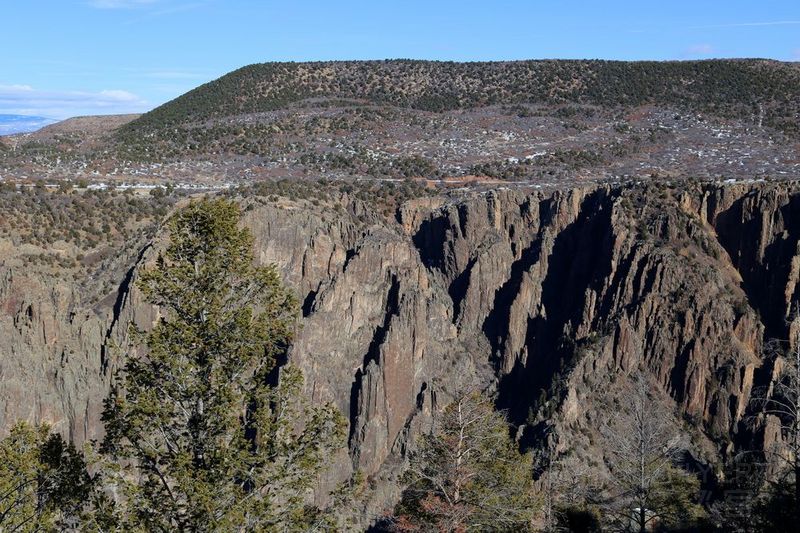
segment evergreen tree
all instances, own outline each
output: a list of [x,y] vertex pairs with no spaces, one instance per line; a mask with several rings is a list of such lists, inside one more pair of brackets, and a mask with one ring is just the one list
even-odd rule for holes
[[417,451],[411,456],[409,469],[405,477],[408,486],[399,505],[393,529],[401,531],[526,531],[531,529],[533,521],[540,508],[538,497],[534,492],[532,476],[532,459],[530,454],[520,454],[515,443],[509,436],[509,426],[504,415],[494,410],[492,403],[480,394],[471,394],[456,400],[443,411],[438,432],[422,437]]
[[278,364],[292,338],[297,312],[295,297],[282,285],[275,266],[259,267],[253,265],[251,233],[238,227],[241,212],[234,202],[223,200],[202,200],[179,211],[167,222],[171,240],[152,268],[142,271],[137,284],[148,301],[158,306],[162,316],[149,332],[134,332],[142,347],[131,355],[106,404],[103,416],[107,434],[102,449],[121,465],[116,480],[124,488],[122,523],[124,528],[157,531],[295,530],[312,528],[325,519],[325,512],[309,505],[310,496],[330,450],[344,442],[344,422],[332,405],[311,407],[302,396],[302,375],[298,369]]
[[763,492],[753,503],[751,511],[755,526],[750,530],[765,533],[791,531],[796,529],[798,524],[795,503],[795,484],[784,477],[775,481],[767,483]]
[[56,434],[51,434],[47,425],[35,426],[20,422],[12,428],[10,435],[0,442],[0,532],[13,532],[54,531],[76,523],[84,504],[92,491],[93,481],[87,472],[82,454]]

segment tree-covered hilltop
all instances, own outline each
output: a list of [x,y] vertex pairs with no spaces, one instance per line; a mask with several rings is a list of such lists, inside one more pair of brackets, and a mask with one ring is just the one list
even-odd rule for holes
[[790,133],[799,133],[798,116],[800,109],[800,70],[794,64],[763,60],[748,59],[668,62],[629,62],[590,60],[551,60],[465,63],[406,60],[295,63],[268,63],[246,66],[191,91],[121,128],[117,138],[127,141],[162,132],[167,128],[231,116],[272,111],[309,98],[327,98],[365,101],[369,103],[432,111],[440,111],[478,107],[497,104],[534,103],[548,104],[577,103],[614,107],[650,104],[676,106],[724,117],[748,119]]

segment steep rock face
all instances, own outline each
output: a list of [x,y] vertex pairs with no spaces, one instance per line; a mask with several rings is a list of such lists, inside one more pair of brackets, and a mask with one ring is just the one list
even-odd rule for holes
[[719,188],[705,191],[702,200],[701,212],[714,227],[734,267],[742,276],[742,286],[752,307],[758,311],[769,335],[779,337],[786,337],[786,322],[793,304],[797,302],[800,292],[797,285],[800,272],[798,241],[800,237],[800,199],[794,189],[772,184],[766,184],[759,187],[748,188],[743,186]]
[[76,286],[68,286],[59,278],[29,273],[20,268],[0,266],[0,435],[4,435],[17,420],[45,422],[77,443],[103,436],[99,421],[103,401],[107,395],[112,374],[118,368],[127,343],[129,324],[145,327],[154,321],[154,309],[142,303],[136,291],[131,290],[136,269],[134,264],[121,280],[118,288],[93,306],[86,307]]
[[[484,337],[492,346],[491,359],[497,368],[501,406],[510,408],[513,420],[521,425],[535,415],[541,401],[553,395],[559,380],[566,380],[575,365],[587,374],[613,377],[643,363],[689,416],[695,419],[710,433],[727,436],[734,433],[747,405],[754,369],[759,363],[761,327],[754,313],[747,308],[736,271],[728,265],[712,228],[695,213],[679,208],[679,199],[668,196],[655,202],[646,196],[658,193],[602,189],[574,190],[549,196],[491,193],[482,201],[473,200],[438,212],[420,225],[417,242],[430,269],[439,272],[449,285],[460,337]],[[594,394],[577,386],[579,395]]]
[[90,310],[79,309],[74,305],[78,299],[71,288],[50,284],[46,281],[28,277],[16,269],[0,270],[0,337],[3,341],[0,356],[0,426],[4,434],[17,419],[45,420],[72,438],[81,441],[90,435],[89,425],[99,417],[98,408],[107,388],[107,382],[100,368],[99,355],[104,334],[104,321]]
[[[357,469],[376,480],[397,474],[396,464],[388,459],[401,457],[412,436],[430,429],[438,395],[487,382],[491,377],[490,367],[458,346],[448,294],[422,262],[418,251],[399,226],[392,226],[364,216],[357,202],[346,216],[328,218],[298,210],[283,210],[264,204],[248,213],[247,222],[257,235],[260,261],[276,262],[299,289],[305,317],[289,358],[303,369],[309,395],[317,401],[332,401],[350,418],[349,453],[334,459],[339,476]],[[397,495],[391,484],[376,483],[385,493],[371,504],[370,512],[377,512]],[[302,227],[308,238],[296,239],[297,233],[272,228]]]
[[[367,475],[375,489],[364,513],[372,516],[397,498],[396,478],[415,436],[434,427],[437,411],[455,395],[470,389],[496,388],[500,406],[508,409],[524,441],[534,442],[542,425],[552,425],[561,445],[592,447],[591,431],[607,414],[606,398],[620,378],[642,365],[697,429],[696,446],[710,462],[723,460],[735,447],[754,381],[771,379],[773,369],[765,368],[759,351],[765,336],[786,336],[784,318],[797,294],[800,197],[794,184],[733,186],[643,187],[590,187],[556,192],[500,190],[410,201],[398,210],[396,223],[379,218],[365,203],[347,198],[316,207],[308,203],[244,199],[245,223],[256,235],[256,260],[278,264],[303,304],[303,321],[289,358],[304,370],[308,395],[316,401],[333,401],[351,422],[347,449],[331,460],[330,484],[357,468]],[[81,310],[73,291],[12,270],[0,270],[0,430],[6,431],[16,418],[50,421],[77,441],[102,435],[98,415],[114,369],[120,365],[130,321],[146,327],[157,311],[142,303],[134,282],[137,267],[154,256],[146,249],[107,304]]]

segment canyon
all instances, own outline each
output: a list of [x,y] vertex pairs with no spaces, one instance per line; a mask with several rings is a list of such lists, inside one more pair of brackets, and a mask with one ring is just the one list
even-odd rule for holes
[[[770,419],[751,422],[753,387],[769,384],[777,372],[762,346],[771,338],[788,338],[799,324],[787,322],[800,291],[800,184],[791,181],[730,183],[653,182],[649,183],[598,184],[551,190],[525,188],[451,192],[405,200],[388,219],[369,203],[343,192],[321,203],[275,196],[240,196],[246,226],[254,233],[256,262],[276,263],[303,305],[298,334],[287,358],[303,370],[307,395],[316,402],[332,401],[349,420],[349,437],[320,483],[331,485],[357,470],[365,475],[370,487],[360,512],[370,518],[391,507],[400,495],[397,480],[416,437],[434,427],[438,413],[456,396],[472,389],[496,393],[498,408],[506,409],[523,445],[546,440],[560,452],[575,448],[586,461],[599,454],[595,437],[625,376],[642,368],[657,383],[691,436],[691,455],[718,479],[729,461],[742,449],[767,447],[779,435]],[[158,317],[158,310],[145,303],[136,286],[137,272],[154,259],[164,237],[160,233],[119,255],[113,291],[88,303],[77,286],[7,261],[0,264],[0,437],[18,420],[46,422],[78,444],[103,438],[100,414],[110,386],[131,347],[130,324],[145,328]]]

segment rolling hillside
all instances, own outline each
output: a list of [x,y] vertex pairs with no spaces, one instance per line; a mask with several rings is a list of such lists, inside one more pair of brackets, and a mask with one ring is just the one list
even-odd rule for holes
[[795,65],[763,60],[723,60],[678,62],[538,61],[468,63],[392,60],[388,61],[302,63],[266,63],[247,66],[200,87],[146,114],[120,131],[121,138],[131,138],[177,126],[238,115],[273,111],[310,98],[360,100],[370,103],[432,111],[472,108],[496,104],[532,103],[545,104],[577,103],[611,107],[650,104],[684,107],[725,117],[752,118],[788,133],[799,133],[798,116],[800,108],[800,73]]

